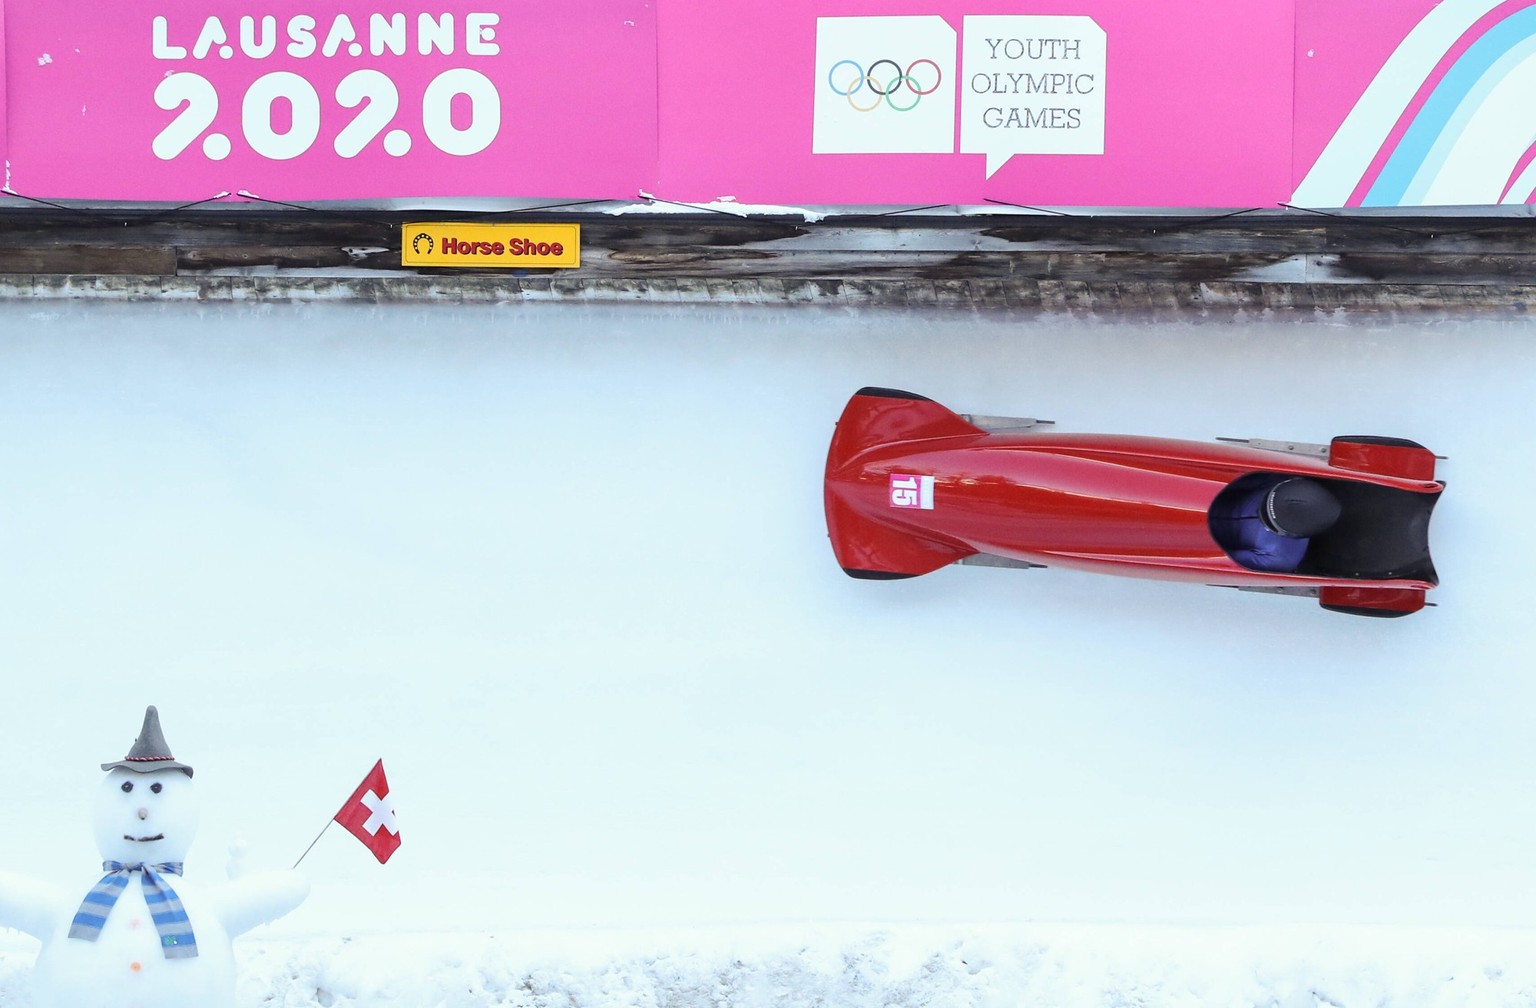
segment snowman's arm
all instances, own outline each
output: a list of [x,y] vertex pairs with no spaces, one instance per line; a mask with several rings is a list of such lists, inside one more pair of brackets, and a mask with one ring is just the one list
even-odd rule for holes
[[0,871],[0,926],[17,929],[41,940],[47,940],[58,926],[63,914],[74,909],[67,907],[63,891],[31,879]]
[[306,897],[309,891],[309,883],[306,877],[297,871],[291,869],[249,873],[206,892],[206,897],[228,935],[233,938],[261,924],[275,920],[296,908]]

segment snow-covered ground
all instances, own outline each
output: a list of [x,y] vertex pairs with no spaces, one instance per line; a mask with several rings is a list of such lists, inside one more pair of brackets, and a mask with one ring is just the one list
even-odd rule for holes
[[[250,938],[237,941],[241,1006],[372,1008],[726,1008],[1014,1008],[1029,1004],[1061,1008],[1344,1008],[1388,1006],[1504,1008],[1536,1001],[1536,937],[1527,931],[1299,926],[1176,928],[1135,925],[815,925],[748,928],[529,931],[496,934],[402,933],[356,937]],[[32,952],[7,941],[0,962],[0,1004],[28,1005]]]
[[[1485,1005],[1536,1001],[1536,816],[1529,801],[1536,701],[1525,576],[1536,559],[1528,422],[1536,385],[1532,322],[1503,319],[1148,322],[806,308],[269,306],[0,302],[0,642],[10,870],[88,889],[98,865],[87,817],[101,762],[122,758],[152,702],[176,756],[195,766],[205,814],[187,873],[222,875],[226,847],[241,837],[253,867],[291,865],[374,762],[386,761],[405,844],[384,867],[337,827],[303,861],[314,891],[299,911],[240,940],[245,1002],[290,1005],[1082,1004]],[[1048,571],[953,569],[903,583],[852,582],[837,570],[824,540],[819,479],[826,439],[847,395],[864,383],[909,387],[962,411],[1049,416],[1063,429],[1325,440],[1336,432],[1411,436],[1449,457],[1432,540],[1442,580],[1434,609],[1402,620],[1350,620],[1300,600]],[[0,940],[0,1006],[23,1006],[34,942],[15,934]]]

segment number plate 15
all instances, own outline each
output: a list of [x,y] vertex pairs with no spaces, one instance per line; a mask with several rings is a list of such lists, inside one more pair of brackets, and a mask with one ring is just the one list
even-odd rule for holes
[[934,477],[930,475],[905,475],[892,473],[889,478],[889,498],[891,507],[930,510],[934,508]]

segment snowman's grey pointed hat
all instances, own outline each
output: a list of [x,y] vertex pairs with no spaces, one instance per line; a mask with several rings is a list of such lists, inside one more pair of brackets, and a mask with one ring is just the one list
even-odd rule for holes
[[101,769],[105,771],[120,767],[137,772],[151,772],[161,770],[181,770],[190,778],[193,774],[193,768],[175,760],[171,754],[161,728],[157,708],[151,705],[146,710],[142,728],[132,747],[123,760],[102,764]]

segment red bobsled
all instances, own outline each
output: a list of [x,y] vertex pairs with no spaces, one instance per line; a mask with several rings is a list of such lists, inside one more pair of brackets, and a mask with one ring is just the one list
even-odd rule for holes
[[[1414,441],[1376,436],[1341,436],[1326,446],[1256,440],[1207,443],[1144,436],[1058,433],[1042,429],[1049,421],[957,414],[922,396],[894,389],[863,388],[850,399],[837,425],[826,461],[824,492],[828,531],[837,561],[850,576],[867,579],[911,578],[953,563],[1020,567],[1059,566],[1118,575],[1180,581],[1313,597],[1326,609],[1359,615],[1402,616],[1425,607],[1426,591],[1438,583],[1429,548],[1427,526],[1444,484],[1435,479],[1436,455]],[[1338,504],[1330,527],[1309,537],[1294,570],[1257,569],[1237,558],[1245,555],[1219,540],[1213,511],[1248,481],[1297,477],[1322,484]]]

